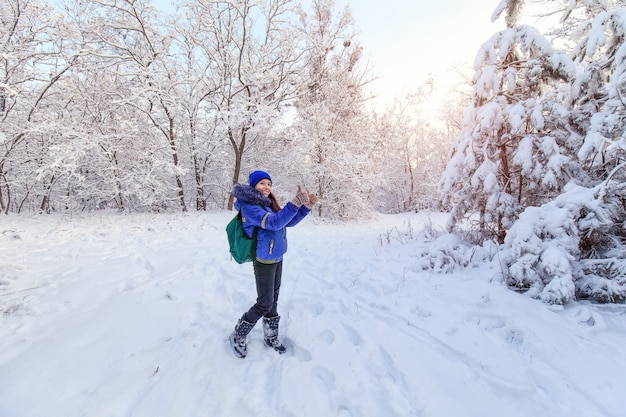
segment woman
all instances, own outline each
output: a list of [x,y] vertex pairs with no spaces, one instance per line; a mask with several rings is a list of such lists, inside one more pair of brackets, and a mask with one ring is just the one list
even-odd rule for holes
[[256,252],[256,258],[253,263],[257,292],[257,301],[238,321],[233,332],[229,338],[235,356],[242,358],[247,354],[246,338],[259,319],[263,318],[264,341],[266,346],[273,348],[280,353],[284,353],[286,349],[278,338],[278,329],[280,317],[277,311],[277,305],[281,283],[283,255],[287,250],[286,227],[295,226],[310,212],[311,208],[318,200],[317,196],[301,190],[300,185],[295,197],[281,209],[272,191],[272,180],[267,172],[256,170],[249,175],[249,186],[238,184],[234,186],[232,193],[236,199],[235,208],[241,211],[244,230],[248,236],[252,236],[254,228],[258,228]]

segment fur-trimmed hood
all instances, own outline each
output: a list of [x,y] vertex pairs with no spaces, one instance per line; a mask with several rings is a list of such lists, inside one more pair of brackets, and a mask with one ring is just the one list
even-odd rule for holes
[[236,198],[235,207],[238,211],[243,204],[252,204],[266,206],[270,206],[271,202],[269,198],[264,196],[261,192],[252,187],[248,185],[242,184],[236,184],[233,188],[232,195]]

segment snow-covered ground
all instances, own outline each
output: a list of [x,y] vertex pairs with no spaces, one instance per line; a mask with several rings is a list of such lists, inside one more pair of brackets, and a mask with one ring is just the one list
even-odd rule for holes
[[250,264],[238,265],[230,260],[224,229],[233,212],[164,215],[2,216],[0,224],[0,417],[146,416],[321,417],[336,416],[523,417],[623,417],[626,413],[626,306],[574,302],[562,308],[552,307],[504,288],[498,281],[497,262],[446,275],[416,268],[421,243],[397,232],[410,231],[416,236],[423,223],[443,224],[443,214],[384,215],[362,224],[326,224],[310,218],[289,231],[290,249],[286,259],[279,311],[283,317],[280,330],[291,350],[281,356],[263,346],[260,324],[250,334],[247,359],[238,359],[231,353],[226,340],[238,317],[255,301],[255,288]]

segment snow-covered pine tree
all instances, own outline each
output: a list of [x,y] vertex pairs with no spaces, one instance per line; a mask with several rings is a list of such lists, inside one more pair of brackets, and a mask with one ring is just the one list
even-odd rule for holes
[[568,83],[576,71],[573,62],[564,52],[554,49],[548,40],[533,27],[516,24],[517,2],[504,0],[494,16],[506,9],[508,28],[492,36],[481,48],[476,56],[472,103],[466,111],[463,128],[452,149],[449,163],[441,181],[443,203],[452,206],[449,229],[462,225],[463,220],[469,218],[475,221],[482,238],[495,238],[502,243],[509,228],[524,207],[541,204],[559,195],[568,180],[581,174],[576,161],[576,148],[567,125],[569,114],[567,103],[569,96]]
[[[571,80],[571,93],[568,100],[559,100],[569,111],[563,123],[567,122],[570,134],[562,136],[563,141],[559,148],[574,153],[575,158],[569,153],[564,154],[571,179],[555,198],[549,194],[538,208],[528,203],[506,235],[501,257],[507,273],[506,278],[507,283],[549,303],[562,304],[579,297],[591,298],[605,302],[623,301],[626,297],[626,287],[624,255],[624,165],[623,161],[624,107],[622,96],[624,61],[624,14],[621,8],[607,8],[607,2],[598,3],[572,1],[564,15],[576,23],[568,22],[557,33],[567,33],[567,28],[576,27],[579,41],[574,49],[576,71]],[[557,89],[544,91],[540,98],[553,96]],[[536,154],[528,152],[529,157],[537,158]]]
[[626,2],[618,0],[604,1],[570,2],[564,19],[565,23],[573,20],[576,24],[573,38],[578,40],[573,51],[574,60],[583,68],[573,84],[572,95],[575,110],[572,117],[573,125],[584,139],[577,155],[589,178],[588,185],[597,190],[597,210],[582,209],[579,222],[585,225],[580,236],[581,257],[579,273],[577,277],[577,290],[579,295],[603,301],[622,301],[626,299],[626,251],[624,247],[626,237],[626,112]]

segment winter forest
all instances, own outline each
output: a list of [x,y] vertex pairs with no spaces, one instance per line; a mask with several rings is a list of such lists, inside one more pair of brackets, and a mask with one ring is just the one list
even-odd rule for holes
[[[463,86],[445,92],[445,111],[424,111],[431,96],[441,88],[435,80],[415,80],[416,90],[380,111],[369,107],[366,87],[374,77],[358,38],[358,26],[348,8],[338,9],[333,0],[314,0],[305,6],[291,0],[198,0],[182,2],[166,14],[146,0],[0,0],[0,208],[5,215],[92,212],[100,210],[153,213],[232,208],[231,188],[255,168],[274,171],[284,193],[301,183],[321,198],[314,216],[333,221],[354,221],[370,213],[398,213],[427,209],[451,212],[448,229],[436,232],[442,237],[451,232],[461,239],[457,250],[443,255],[450,268],[464,267],[475,252],[501,258],[502,278],[511,288],[556,305],[583,297],[602,302],[623,302],[626,298],[625,227],[626,211],[626,0],[494,0],[493,19],[503,19],[507,27],[484,41]],[[530,4],[557,23],[546,30],[518,23]]]

